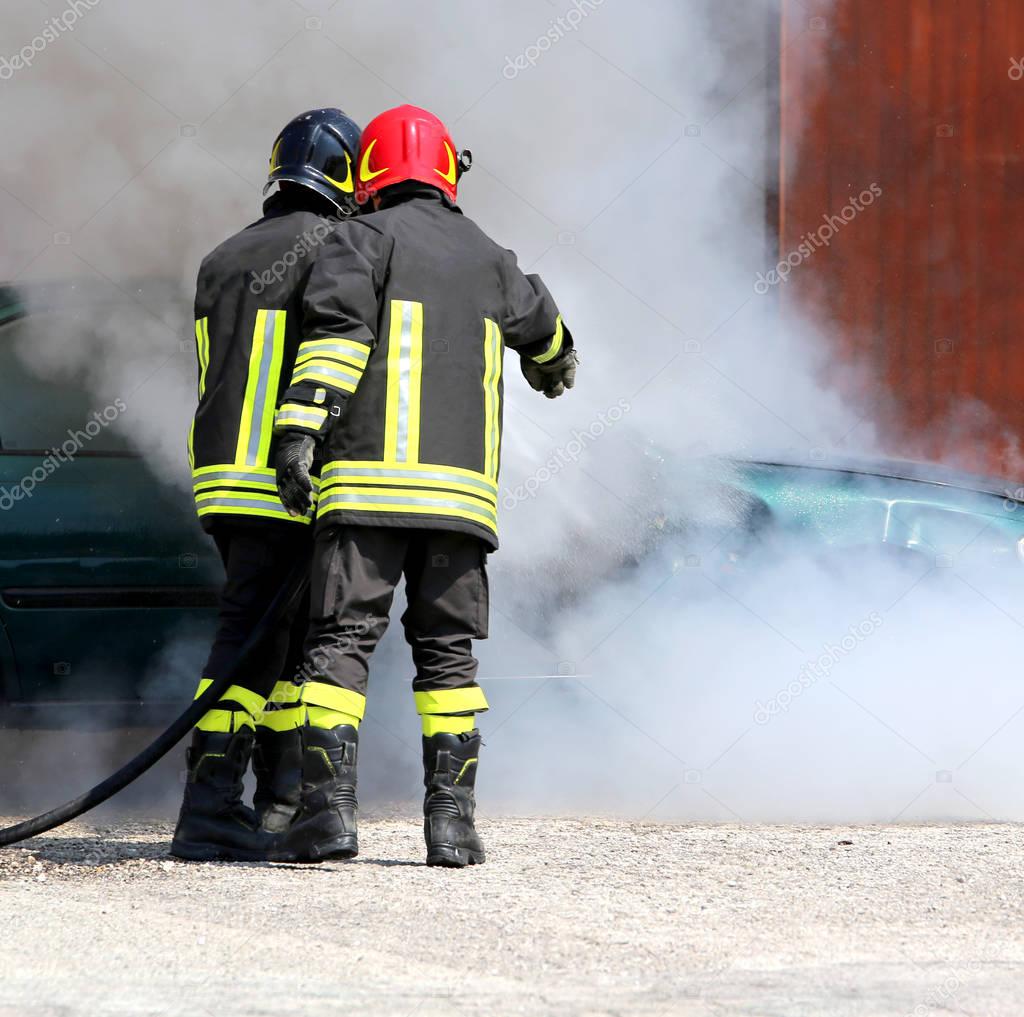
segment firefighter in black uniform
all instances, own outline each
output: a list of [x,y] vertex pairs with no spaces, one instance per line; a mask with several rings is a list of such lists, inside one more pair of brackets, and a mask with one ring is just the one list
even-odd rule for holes
[[[312,546],[312,508],[298,516],[288,512],[276,492],[274,426],[299,425],[314,432],[325,425],[335,401],[328,389],[317,389],[301,407],[280,400],[302,358],[302,300],[311,267],[333,229],[356,209],[354,176],[360,128],[338,109],[316,109],[294,118],[274,140],[266,189],[278,188],[265,203],[263,217],[219,246],[204,259],[198,276],[195,311],[199,372],[199,403],[189,440],[196,506],[204,527],[216,542],[226,570],[218,630],[197,695],[228,667],[300,558],[308,560]],[[297,684],[290,679],[301,662],[301,643],[308,622],[304,607],[284,619],[261,648],[258,661],[199,722],[188,751],[187,785],[171,852],[183,858],[262,858],[298,808],[301,770],[300,726],[306,720]],[[241,803],[242,780],[252,755],[258,782],[254,811]]]
[[[405,105],[380,115],[363,132],[357,185],[378,209],[340,226],[318,260],[306,290],[305,345],[318,356],[298,368],[286,397],[289,403],[315,404],[316,386],[326,386],[345,406],[326,434],[311,587],[311,619],[304,666],[312,675],[302,688],[309,720],[304,730],[303,808],[282,841],[285,850],[302,859],[354,856],[358,851],[355,794],[358,727],[364,711],[369,659],[386,627],[395,587],[404,575],[409,606],[402,619],[415,664],[414,695],[422,720],[427,864],[457,867],[484,862],[484,849],[474,827],[474,787],[481,739],[473,716],[487,708],[470,642],[488,635],[487,554],[498,547],[497,510],[505,346],[517,351],[529,384],[553,398],[572,386],[577,365],[571,337],[542,281],[519,271],[515,256],[490,240],[455,204],[458,176],[470,163],[469,153],[458,154],[445,126],[427,111]],[[279,425],[278,482],[283,502],[299,514],[307,511],[315,491],[307,468],[323,429]]]

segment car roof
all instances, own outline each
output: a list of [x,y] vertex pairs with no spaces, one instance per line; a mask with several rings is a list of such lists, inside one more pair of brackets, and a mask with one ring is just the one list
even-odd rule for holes
[[879,457],[833,457],[820,461],[812,462],[789,460],[784,457],[767,456],[763,458],[750,458],[730,457],[731,461],[739,465],[754,465],[835,472],[929,484],[1000,496],[1011,500],[1024,502],[1024,483],[1017,481],[958,470],[940,463]]

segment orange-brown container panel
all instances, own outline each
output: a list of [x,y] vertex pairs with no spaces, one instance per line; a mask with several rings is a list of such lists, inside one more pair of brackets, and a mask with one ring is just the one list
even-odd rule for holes
[[784,312],[811,313],[824,323],[838,361],[856,365],[856,391],[879,424],[884,450],[892,455],[934,458],[981,471],[1019,473],[1024,462],[1024,339],[1024,25],[1022,0],[837,0],[830,5],[784,0],[781,72],[780,256],[796,249],[804,235],[874,184],[883,194],[793,272],[781,295]]

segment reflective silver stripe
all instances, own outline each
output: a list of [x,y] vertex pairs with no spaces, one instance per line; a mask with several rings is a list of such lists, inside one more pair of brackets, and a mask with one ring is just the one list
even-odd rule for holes
[[197,506],[200,510],[207,508],[247,508],[258,509],[267,513],[284,515],[290,518],[286,509],[282,506],[273,502],[239,497],[215,496],[197,498]]
[[312,411],[284,410],[279,410],[277,417],[278,421],[285,419],[293,419],[321,425],[327,416],[327,410],[322,410],[318,412]]
[[312,373],[322,376],[348,382],[357,386],[362,375],[354,369],[346,369],[338,365],[329,367],[318,362],[308,362],[297,369],[291,382],[296,383],[304,380]]
[[253,466],[260,462],[259,451],[263,435],[263,421],[266,409],[270,375],[275,353],[274,338],[278,311],[266,310],[265,321],[258,380],[253,404],[246,463]]
[[194,486],[211,482],[232,481],[243,483],[275,483],[275,473],[272,469],[262,473],[239,471],[239,472],[219,470],[214,472],[194,475]]
[[475,513],[496,522],[496,512],[477,502],[452,498],[374,495],[360,495],[346,492],[326,495],[320,502],[320,511],[332,509],[337,502],[364,504],[378,504],[410,507],[425,506],[455,509]]
[[412,321],[413,310],[411,302],[405,300],[402,304],[402,322],[400,340],[396,450],[396,459],[405,462],[408,458],[410,379],[411,363]]
[[326,484],[335,480],[343,481],[355,477],[408,479],[421,479],[428,480],[441,484],[457,484],[478,489],[496,499],[498,486],[488,481],[458,474],[439,471],[425,471],[407,469],[385,468],[330,467],[323,472],[322,481]]
[[[193,473],[193,488],[214,483],[226,486],[248,484],[252,485],[269,484],[271,488],[276,490],[276,475],[275,470],[271,469],[257,471],[232,470],[229,466],[204,473],[197,471]],[[310,478],[315,488],[320,487],[321,481],[319,477],[314,476]]]
[[368,345],[349,340],[354,345],[348,346],[345,341],[324,339],[306,341],[299,346],[297,359],[319,352],[333,352],[349,356],[354,359],[360,360],[364,363],[368,361],[370,349]]

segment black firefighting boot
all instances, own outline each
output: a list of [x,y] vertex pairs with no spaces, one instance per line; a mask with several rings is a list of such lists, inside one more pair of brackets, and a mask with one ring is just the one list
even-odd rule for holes
[[257,783],[253,804],[263,830],[270,833],[284,833],[299,810],[301,803],[302,765],[302,742],[299,728],[278,731],[257,725],[252,767]]
[[302,745],[302,784],[301,809],[282,839],[281,852],[291,860],[313,862],[329,859],[348,859],[358,855],[356,781],[358,733],[354,726],[342,725],[332,728],[321,728],[308,725],[301,729]]
[[475,799],[474,790],[481,739],[478,729],[460,734],[443,733],[423,738],[424,780],[426,791],[424,802],[424,832],[427,848],[427,865],[459,868],[485,862],[484,847],[474,825]]
[[270,859],[277,839],[260,829],[256,813],[242,803],[243,779],[253,750],[254,732],[252,727],[244,726],[233,732],[212,732],[196,730],[187,753],[187,781],[182,805],[171,848],[171,854],[180,858],[199,861],[228,860],[256,861]]

